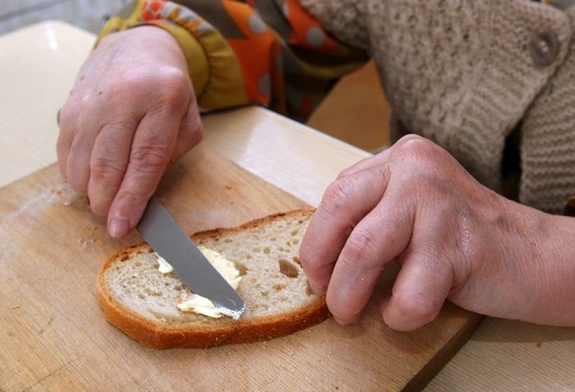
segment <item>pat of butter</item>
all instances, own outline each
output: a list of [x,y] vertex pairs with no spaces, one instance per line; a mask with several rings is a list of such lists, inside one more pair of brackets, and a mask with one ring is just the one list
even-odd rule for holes
[[[234,315],[228,314],[220,309],[216,308],[213,302],[206,298],[196,294],[191,295],[180,298],[177,307],[184,312],[192,312],[215,318],[220,318],[224,315],[237,319]],[[217,270],[228,282],[236,290],[241,279],[239,271],[231,261],[227,260],[224,256],[217,252],[199,245],[200,250]],[[157,254],[159,266],[158,268],[161,273],[168,273],[173,271],[172,266]]]
[[206,248],[200,245],[198,248],[217,270],[228,282],[236,290],[238,286],[241,279],[240,272],[231,261],[227,260],[223,255],[213,250]]
[[165,259],[155,252],[154,253],[157,258],[158,264],[158,270],[163,274],[167,274],[173,272],[173,268]]
[[181,297],[177,306],[182,312],[191,312],[204,315],[213,318],[220,318],[224,315],[214,306],[213,302],[206,298],[196,294],[191,293],[190,295]]

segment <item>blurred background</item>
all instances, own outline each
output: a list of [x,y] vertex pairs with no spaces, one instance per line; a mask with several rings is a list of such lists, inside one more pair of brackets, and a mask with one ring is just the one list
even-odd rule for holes
[[[377,152],[389,144],[388,134],[389,108],[378,79],[374,64],[370,62],[358,71],[342,79],[307,122],[310,126],[334,137],[371,152]],[[107,16],[112,14],[130,0],[0,0],[0,35],[34,24],[49,20],[59,20],[95,34],[100,30]]]
[[88,31],[95,33],[100,29],[107,15],[109,15],[116,9],[129,1],[126,0],[0,0],[0,35],[22,27],[47,20],[57,20],[64,21]]

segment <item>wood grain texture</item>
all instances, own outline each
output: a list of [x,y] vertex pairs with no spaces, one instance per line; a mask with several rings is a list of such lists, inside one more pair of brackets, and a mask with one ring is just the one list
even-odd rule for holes
[[[447,304],[437,321],[413,333],[392,332],[381,322],[377,301],[389,288],[398,266],[393,267],[384,275],[362,322],[354,327],[340,327],[330,319],[314,327],[287,337],[261,343],[227,346],[203,350],[172,350],[160,351],[144,348],[107,323],[96,303],[95,279],[103,261],[115,251],[142,240],[136,232],[121,241],[112,239],[107,234],[104,220],[92,214],[85,198],[72,191],[62,181],[55,164],[0,189],[0,237],[2,250],[0,282],[0,321],[0,390],[172,390],[365,390],[390,391],[422,388],[465,341],[482,318]],[[188,232],[224,226],[234,226],[257,217],[306,206],[303,202],[256,177],[204,147],[196,149],[169,170],[158,192],[159,197]]]

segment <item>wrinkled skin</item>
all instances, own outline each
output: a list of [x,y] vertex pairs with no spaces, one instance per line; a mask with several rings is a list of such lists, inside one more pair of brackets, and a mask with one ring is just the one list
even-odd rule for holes
[[103,39],[81,68],[71,92],[60,114],[60,132],[57,145],[57,152],[60,171],[73,187],[87,194],[91,208],[98,215],[107,216],[109,233],[114,237],[123,237],[135,227],[168,165],[200,142],[203,132],[193,89],[188,74],[187,64],[182,52],[174,38],[160,28],[145,26],[113,34]]
[[[575,325],[575,219],[550,215],[505,199],[476,182],[448,153],[432,142],[416,136],[408,136],[397,142],[394,146],[347,169],[329,186],[305,235],[301,248],[301,261],[313,289],[327,296],[327,303],[335,319],[343,325],[358,322],[381,272],[391,260],[398,259],[402,267],[391,294],[381,305],[382,318],[390,327],[399,330],[414,330],[434,320],[446,298],[471,311],[493,316],[554,325]],[[88,194],[93,212],[107,217],[110,235],[121,238],[134,228],[168,165],[200,142],[203,131],[185,59],[176,41],[166,31],[147,25],[111,35],[101,41],[82,67],[60,117],[60,132],[57,148],[60,170],[72,186]]]
[[302,264],[314,291],[327,295],[328,306],[337,321],[344,325],[358,322],[381,272],[390,261],[397,259],[402,267],[391,294],[381,305],[382,318],[391,328],[399,330],[414,330],[433,320],[437,316],[444,301],[448,299],[466,309],[492,316],[556,325],[575,325],[575,226],[572,218],[550,215],[505,199],[476,182],[448,153],[428,140],[415,136],[406,136],[386,151],[362,161],[345,171],[329,186],[305,235],[300,252]]

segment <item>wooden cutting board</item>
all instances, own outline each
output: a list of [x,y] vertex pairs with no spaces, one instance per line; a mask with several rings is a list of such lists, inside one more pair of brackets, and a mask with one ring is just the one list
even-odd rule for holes
[[[71,190],[61,178],[53,165],[0,189],[0,324],[0,390],[105,390],[212,391],[295,390],[386,391],[421,389],[469,337],[482,318],[447,303],[437,321],[413,333],[392,332],[382,323],[377,306],[378,299],[388,290],[397,268],[391,268],[385,275],[360,325],[342,328],[330,319],[314,327],[283,338],[261,343],[227,346],[203,350],[174,350],[158,351],[142,347],[106,322],[96,302],[95,293],[96,276],[104,260],[117,250],[142,241],[137,232],[120,241],[107,236],[105,221],[90,212],[86,199]],[[306,206],[303,202],[265,182],[204,147],[196,149],[168,171],[158,191],[159,197],[189,233],[221,226],[233,226],[264,215]]]

